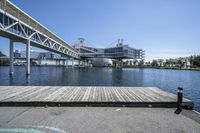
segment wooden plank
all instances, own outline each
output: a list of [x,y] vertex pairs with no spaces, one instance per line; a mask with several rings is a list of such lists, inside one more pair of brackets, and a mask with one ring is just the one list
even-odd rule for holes
[[27,92],[32,90],[32,88],[27,86],[25,87],[17,87],[17,89],[14,88],[14,92],[12,91],[11,91],[0,98],[0,101],[4,101],[8,99],[13,98],[16,96],[21,94],[22,93]]
[[[19,101],[23,101],[31,99],[29,98],[34,96],[32,95],[38,92],[39,91],[43,91],[41,90],[45,89],[45,87],[40,89],[37,89],[36,85],[35,87],[28,87],[29,89],[29,91],[26,91],[17,95],[14,96],[4,100],[7,101],[11,101],[9,100],[16,101],[16,100]],[[26,89],[25,86],[24,89]]]
[[64,91],[63,94],[60,94],[55,101],[65,101],[66,99],[66,95],[68,95],[72,92],[73,88],[71,87],[64,87]]
[[63,93],[65,90],[65,88],[63,87],[55,87],[55,89],[54,87],[55,91],[49,95],[44,98],[44,101],[50,101],[52,100],[55,101],[53,100],[57,101],[58,97],[60,97]]
[[[76,104],[89,103],[93,105],[97,104],[104,103],[104,104],[109,103],[109,105],[119,104],[123,105],[127,103],[128,106],[133,106],[131,105],[137,104],[137,106],[144,105],[152,104],[163,105],[167,103],[171,104],[176,105],[177,96],[171,93],[167,92],[155,87],[101,87],[89,86],[91,87],[83,86],[0,86],[0,105],[2,104],[11,103],[24,102],[24,104],[28,102],[31,103],[31,102],[51,103],[60,103],[64,104],[68,103],[71,105]],[[193,105],[192,101],[184,98],[184,102]]]

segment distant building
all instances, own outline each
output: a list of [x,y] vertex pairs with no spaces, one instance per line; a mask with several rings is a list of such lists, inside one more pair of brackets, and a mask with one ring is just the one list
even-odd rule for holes
[[91,60],[92,65],[95,66],[108,66],[112,64],[111,61],[111,59],[116,60],[114,64],[117,67],[123,67],[123,59],[127,59],[144,60],[145,56],[145,51],[141,49],[137,49],[133,48],[128,45],[123,43],[123,39],[119,39],[116,45],[117,46],[106,48],[98,48],[92,47],[85,45],[85,39],[83,38],[79,38],[77,43],[75,43],[74,47],[79,53],[79,54],[83,60],[84,59]]
[[183,68],[187,69],[190,68],[191,65],[189,60],[186,59],[183,63]]
[[123,44],[123,39],[119,39],[116,45],[116,46],[108,48],[98,48],[86,46],[84,42],[86,40],[82,38],[79,38],[78,43],[75,43],[74,47],[79,53],[82,58],[99,58],[116,59],[120,60],[125,59],[137,59],[144,60],[145,56],[145,51],[141,49],[137,49],[133,48],[126,44]]
[[159,67],[163,67],[164,65],[164,60],[163,59],[159,59],[157,60],[158,64]]
[[[58,66],[67,65],[68,61],[67,63],[66,57],[62,57],[61,55],[55,53],[49,52],[39,52],[31,51],[31,64],[34,65],[54,65]],[[21,51],[21,52],[18,50],[17,49],[14,53],[14,57],[15,59],[14,64],[17,65],[25,65],[26,63],[26,53],[25,51]]]

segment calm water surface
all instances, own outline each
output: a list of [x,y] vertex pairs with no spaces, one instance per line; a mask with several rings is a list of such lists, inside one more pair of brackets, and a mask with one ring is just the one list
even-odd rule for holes
[[200,111],[200,71],[171,70],[150,69],[132,68],[114,69],[116,68],[77,68],[71,69],[73,68],[57,67],[31,67],[31,75],[29,80],[25,74],[25,67],[21,67],[17,66],[19,67],[15,67],[15,72],[12,78],[9,75],[9,67],[0,67],[0,85],[51,85],[55,86],[58,85],[63,86],[61,85],[72,86],[155,86],[176,94],[177,87],[180,86],[184,88],[184,97],[188,98],[194,101],[196,110]]

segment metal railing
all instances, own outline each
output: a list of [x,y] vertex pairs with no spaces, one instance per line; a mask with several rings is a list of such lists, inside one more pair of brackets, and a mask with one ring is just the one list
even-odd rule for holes
[[[2,25],[0,20],[0,29],[4,30],[4,31],[13,33],[22,37],[26,39],[32,39],[30,40],[40,45],[43,45],[48,48],[55,51],[72,57],[79,58],[79,55],[77,51],[67,43],[61,39],[53,33],[38,22],[21,10],[9,1],[5,0],[0,0],[0,13],[4,14],[2,15],[1,16],[3,21]],[[8,19],[9,20],[4,20],[4,19]]]

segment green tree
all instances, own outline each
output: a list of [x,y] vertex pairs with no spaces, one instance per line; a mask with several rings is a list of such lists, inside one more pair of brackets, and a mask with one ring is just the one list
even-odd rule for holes
[[123,66],[128,66],[128,60],[127,60],[123,62]]
[[193,67],[194,56],[190,56],[188,59],[190,63],[191,66]]
[[158,64],[157,60],[153,60],[151,63],[151,66],[156,67],[158,66]]
[[112,65],[115,66],[116,66],[117,62],[116,60],[112,59]]
[[133,62],[134,66],[136,66],[138,62],[138,60],[134,60]]
[[157,62],[160,67],[161,67],[164,61],[163,59],[158,59],[158,61]]
[[166,59],[165,63],[163,64],[166,66],[170,66],[170,62],[169,59]]
[[145,62],[146,67],[147,66],[151,66],[151,62],[149,61],[147,62]]
[[133,64],[133,61],[131,59],[130,61],[130,66],[134,65]]
[[200,56],[195,56],[193,60],[193,67],[200,67]]
[[178,57],[177,62],[180,68],[181,67],[182,67],[184,63],[183,60],[183,58],[179,58]]
[[140,60],[138,64],[138,66],[143,66],[144,64],[144,60]]

